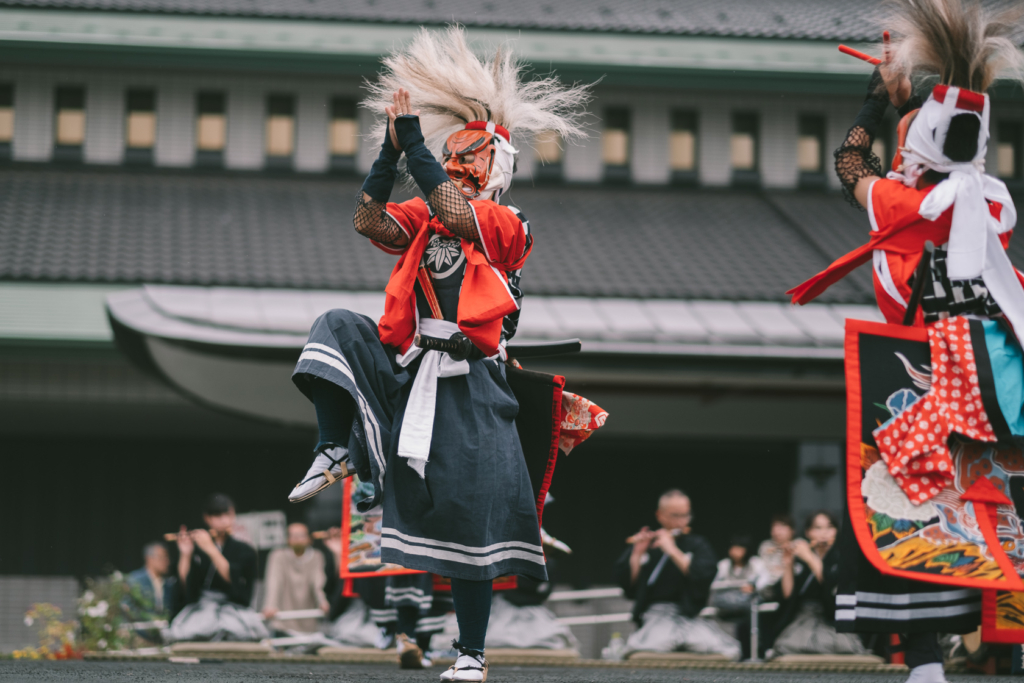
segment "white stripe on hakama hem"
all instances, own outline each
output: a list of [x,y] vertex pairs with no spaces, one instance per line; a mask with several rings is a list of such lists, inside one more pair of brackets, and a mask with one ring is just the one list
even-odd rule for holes
[[398,540],[384,536],[381,542],[381,547],[395,550],[410,555],[429,557],[435,559],[477,566],[488,566],[504,560],[515,559],[533,562],[542,566],[545,565],[543,558],[524,551],[511,549],[480,557],[434,548],[410,545]]
[[890,621],[906,621],[952,617],[982,610],[979,602],[939,607],[896,609],[889,609],[859,606],[852,610],[836,610],[836,617],[837,621],[853,621],[857,619],[876,619]]
[[385,598],[389,603],[404,602],[412,602],[421,605],[425,605],[429,607],[433,600],[432,596],[422,594],[422,592],[418,595],[414,594],[394,591],[390,588],[386,588]]
[[968,589],[957,589],[953,590],[913,593],[890,594],[858,591],[853,595],[836,595],[836,604],[853,605],[864,602],[886,605],[908,605],[916,603],[935,602],[950,602],[974,598],[981,599],[976,590]]
[[446,624],[447,616],[439,616],[441,617],[421,618],[417,621],[416,631],[425,633],[427,632],[443,630]]
[[[378,464],[380,489],[383,490],[386,467],[386,462],[382,453],[383,449],[380,433],[380,428],[375,416],[361,392],[346,359],[339,353],[328,346],[317,343],[308,343],[299,358],[299,362],[305,360],[321,362],[339,371],[350,380],[356,393],[358,407],[363,416],[364,423],[370,427],[367,431],[369,437],[368,442],[370,450]],[[325,356],[323,352],[330,354]]]
[[[308,359],[324,362],[339,370],[351,381],[361,403],[361,410],[370,426],[369,435],[374,439],[370,445],[383,471],[385,464],[383,457],[383,447],[380,435],[380,428],[375,416],[369,407],[356,382],[349,363],[343,355],[329,346],[317,343],[307,343],[300,358],[301,361],[307,353],[311,354]],[[339,361],[343,367],[339,367],[332,362],[321,359],[315,352],[325,352]],[[307,348],[312,350],[307,352]]]
[[501,542],[481,547],[477,547],[456,543],[417,537],[404,533],[392,528],[385,528],[382,533],[385,536],[392,534],[405,541],[475,554],[486,554],[503,548],[518,548],[532,551],[543,556],[543,551],[540,545],[517,541]]

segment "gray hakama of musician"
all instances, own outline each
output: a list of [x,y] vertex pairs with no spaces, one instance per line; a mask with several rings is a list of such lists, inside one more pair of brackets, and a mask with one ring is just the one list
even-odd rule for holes
[[198,601],[189,604],[179,612],[163,634],[164,641],[168,643],[198,641],[227,641],[250,642],[260,641],[270,635],[260,615],[250,608],[233,603],[222,593],[215,591],[204,591]]
[[379,343],[376,324],[367,317],[339,308],[317,318],[293,375],[296,386],[312,399],[310,382],[318,377],[342,388],[353,398],[356,408],[348,445],[349,457],[362,481],[373,482],[374,497],[358,504],[363,510],[383,501],[382,561],[449,577],[484,581],[512,573],[547,580],[539,533],[535,499],[515,423],[519,406],[505,378],[505,364],[491,359],[469,358],[469,373],[437,379],[433,429],[423,477],[407,458],[398,456],[398,446],[414,377],[423,361],[432,358],[426,353],[405,368],[398,365],[394,350]]

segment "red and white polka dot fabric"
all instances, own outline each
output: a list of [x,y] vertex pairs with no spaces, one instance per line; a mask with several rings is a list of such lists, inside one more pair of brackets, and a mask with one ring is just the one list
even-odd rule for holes
[[967,318],[952,317],[927,325],[932,369],[932,383],[929,391],[889,423],[873,432],[879,451],[890,473],[913,503],[919,504],[933,497],[953,481],[953,464],[947,441],[953,431],[975,441],[996,442],[995,433],[983,406],[974,351]]

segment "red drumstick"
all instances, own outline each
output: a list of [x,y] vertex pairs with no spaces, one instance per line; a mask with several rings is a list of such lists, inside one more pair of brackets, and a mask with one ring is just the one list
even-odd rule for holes
[[877,65],[881,64],[881,59],[873,57],[857,50],[842,44],[838,46],[839,51],[850,56],[860,59],[873,65]]

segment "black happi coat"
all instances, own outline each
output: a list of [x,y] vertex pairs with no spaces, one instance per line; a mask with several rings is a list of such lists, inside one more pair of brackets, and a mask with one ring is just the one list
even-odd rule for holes
[[196,603],[204,591],[214,591],[224,594],[233,603],[246,607],[250,606],[257,576],[257,555],[255,550],[247,544],[228,535],[220,551],[229,563],[231,582],[225,581],[217,571],[209,556],[197,547],[195,548],[189,573],[185,585],[184,595],[186,603]]
[[649,549],[647,562],[642,565],[635,583],[631,582],[629,562],[632,548],[627,548],[614,567],[616,582],[623,588],[627,597],[634,600],[633,617],[638,624],[642,622],[643,615],[652,604],[658,602],[668,602],[678,604],[680,615],[694,618],[707,603],[711,584],[717,572],[716,557],[711,545],[702,536],[691,534],[681,534],[675,538],[676,546],[686,553],[693,553],[688,575],[684,575],[670,558],[666,558],[652,584],[649,580],[665,555],[660,549]]

